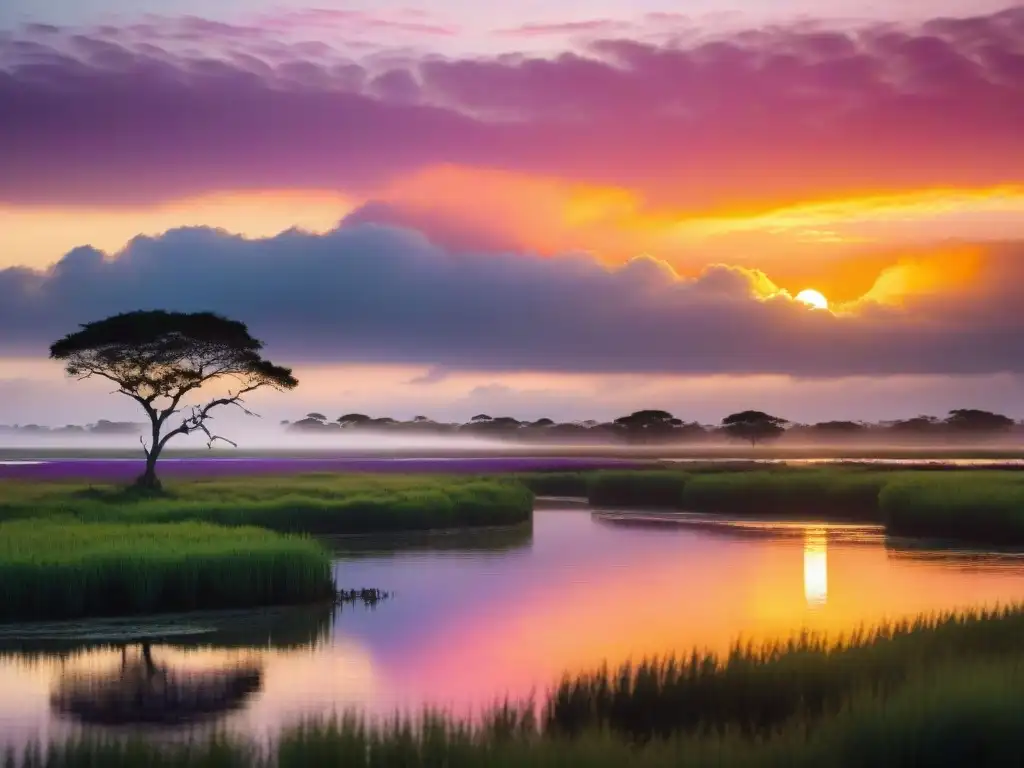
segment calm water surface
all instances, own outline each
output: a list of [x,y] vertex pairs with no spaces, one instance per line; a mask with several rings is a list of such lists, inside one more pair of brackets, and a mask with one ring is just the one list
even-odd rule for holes
[[[532,530],[337,543],[336,579],[341,587],[373,586],[396,593],[375,608],[314,609],[239,615],[209,615],[156,622],[200,634],[157,643],[152,649],[152,662],[180,686],[192,681],[216,699],[209,722],[261,733],[313,713],[355,706],[381,715],[430,703],[466,713],[507,694],[515,698],[542,691],[564,671],[700,646],[723,648],[738,637],[781,637],[803,628],[840,632],[867,622],[930,611],[1024,599],[1024,559],[1012,553],[971,553],[895,545],[870,528],[799,524],[723,525],[691,520],[682,525],[669,515],[616,516],[558,504],[536,512]],[[0,741],[16,743],[65,732],[103,709],[99,690],[129,690],[146,671],[139,652],[90,647],[80,635],[75,643],[25,639],[24,627],[0,634]],[[95,623],[87,628],[94,642],[117,628]]]

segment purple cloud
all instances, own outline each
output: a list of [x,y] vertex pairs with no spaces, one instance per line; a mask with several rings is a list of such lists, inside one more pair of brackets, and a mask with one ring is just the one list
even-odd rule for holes
[[1024,8],[985,17],[935,20],[916,28],[877,26],[852,31],[807,24],[743,32],[668,46],[615,38],[554,58],[515,56],[473,59],[372,57],[356,62],[318,43],[299,46],[266,36],[264,28],[217,34],[202,20],[181,20],[181,34],[212,40],[219,48],[201,53],[142,28],[125,39],[99,34],[39,34],[0,42],[0,201],[27,203],[139,204],[223,189],[330,188],[360,194],[429,165],[451,164],[497,168],[640,189],[648,201],[692,209],[777,204],[826,197],[942,186],[971,187],[1020,182],[1024,159],[1020,130],[1024,116]]
[[680,278],[664,263],[645,257],[611,270],[588,256],[539,257],[518,253],[451,253],[413,231],[363,223],[347,224],[324,236],[293,231],[262,240],[250,240],[207,229],[177,229],[157,238],[138,237],[113,260],[89,246],[71,251],[48,273],[16,268],[0,271],[0,353],[39,355],[49,342],[83,322],[134,309],[215,310],[244,321],[286,362],[404,363],[450,372],[459,370],[669,373],[772,373],[813,376],[1024,372],[1024,341],[1019,310],[1024,282],[1024,244],[989,245],[976,278],[966,289],[908,297],[905,308],[869,304],[846,316],[814,311],[782,295],[764,299],[766,278],[759,273],[718,264],[691,278]]

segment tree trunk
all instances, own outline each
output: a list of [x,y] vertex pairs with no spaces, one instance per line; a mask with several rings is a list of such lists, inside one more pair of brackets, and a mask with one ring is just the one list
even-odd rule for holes
[[143,474],[138,477],[135,482],[135,486],[142,490],[154,492],[158,492],[162,489],[162,485],[156,474],[156,462],[162,449],[159,438],[159,426],[154,420],[152,432],[152,443],[150,448],[146,452],[146,464]]

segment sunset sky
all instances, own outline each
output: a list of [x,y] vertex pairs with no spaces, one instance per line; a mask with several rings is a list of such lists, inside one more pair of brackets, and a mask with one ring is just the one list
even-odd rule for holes
[[[46,356],[48,343],[84,322],[133,308],[212,309],[245,321],[276,362],[295,366],[299,390],[255,401],[266,415],[286,419],[313,410],[464,419],[482,410],[527,418],[605,418],[643,407],[665,407],[683,418],[714,422],[733,409],[760,408],[790,419],[887,418],[976,406],[1024,416],[1024,7],[995,0],[694,0],[638,0],[539,1],[414,0],[221,0],[9,0],[0,5],[0,423],[59,423],[133,416],[107,389],[68,382]],[[804,289],[818,290],[831,302],[825,312],[794,299]]]

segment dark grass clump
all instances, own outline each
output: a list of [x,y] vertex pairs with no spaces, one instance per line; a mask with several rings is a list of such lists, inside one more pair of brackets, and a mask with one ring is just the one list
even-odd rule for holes
[[806,634],[784,643],[761,646],[738,646],[725,656],[695,652],[688,656],[649,660],[563,679],[550,696],[545,712],[548,732],[571,735],[607,728],[637,743],[682,734],[735,732],[747,737],[767,737],[796,717],[810,723],[837,713],[851,696],[864,690],[887,695],[915,672],[933,664],[955,660],[1004,658],[1024,652],[1024,609],[1012,609],[954,614],[883,625],[831,643],[822,637]]
[[200,523],[138,525],[84,524],[67,519],[17,521],[0,524],[0,621],[28,621],[213,609],[222,609],[291,604],[330,599],[334,594],[330,560],[324,549],[314,541],[253,528],[226,528]]
[[512,479],[518,481],[537,496],[568,497],[586,498],[588,494],[588,480],[592,473],[588,472],[534,472],[514,475]]
[[199,521],[228,526],[255,526],[277,531],[322,534],[354,534],[485,526],[510,526],[531,520],[533,495],[517,482],[413,476],[353,476],[315,475],[303,476],[183,482],[170,486],[162,494],[143,494],[115,487],[60,483],[32,486],[25,484],[3,484],[0,519],[70,515],[84,522],[125,523],[164,523]]
[[835,519],[875,522],[880,519],[878,496],[881,489],[897,475],[891,472],[878,472],[861,469],[799,469],[792,468],[744,472],[694,474],[682,492],[682,507],[691,511],[787,517],[807,517],[826,520]]
[[642,471],[604,471],[593,473],[588,479],[587,493],[590,503],[596,506],[627,506],[673,508],[679,508],[682,503],[684,487],[690,479],[691,474],[669,469]]
[[938,473],[919,476],[904,474],[884,487],[880,495],[880,506],[887,529],[891,534],[953,540],[980,544],[1013,545],[1024,544],[1024,472],[972,472],[968,473]]

